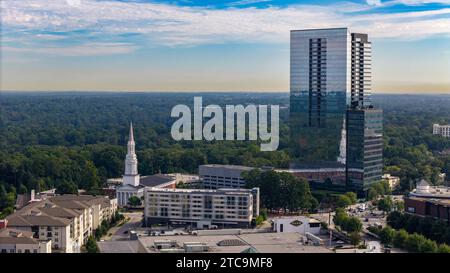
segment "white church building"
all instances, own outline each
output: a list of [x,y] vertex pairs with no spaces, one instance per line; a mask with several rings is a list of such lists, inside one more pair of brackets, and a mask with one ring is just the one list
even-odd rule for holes
[[170,188],[175,188],[176,184],[180,182],[185,183],[195,182],[199,180],[198,176],[175,173],[176,174],[157,174],[146,176],[140,176],[138,172],[138,160],[135,151],[135,144],[133,132],[133,127],[131,122],[130,126],[129,139],[127,145],[127,154],[125,160],[125,172],[122,179],[113,179],[114,181],[120,180],[118,186],[116,186],[116,195],[119,206],[126,206],[130,197],[136,196],[142,199],[144,195],[144,187]]

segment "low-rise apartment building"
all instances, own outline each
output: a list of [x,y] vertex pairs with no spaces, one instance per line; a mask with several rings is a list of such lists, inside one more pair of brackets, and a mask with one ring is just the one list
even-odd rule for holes
[[396,176],[393,176],[389,174],[384,174],[382,177],[382,179],[387,181],[391,190],[395,189],[396,187],[400,185],[400,178]]
[[144,200],[145,206],[144,215],[146,225],[164,223],[190,225],[199,228],[210,228],[213,224],[221,227],[230,226],[236,226],[249,227],[254,219],[259,213],[259,188],[247,189],[220,189],[216,190],[200,189],[170,189],[152,188],[145,188]]
[[5,227],[5,228],[0,229],[0,253],[51,253],[51,240],[38,240],[33,237],[33,233],[31,232],[16,230]]
[[28,207],[24,207],[23,209],[7,217],[8,225],[10,228],[24,232],[28,232],[32,233],[32,238],[33,238],[39,241],[43,241],[50,240],[52,249],[56,252],[61,252],[68,253],[79,252],[80,245],[77,242],[77,238],[71,231],[72,222],[70,219],[55,217],[51,216],[36,209],[23,210]]
[[81,246],[85,244],[89,236],[93,235],[94,230],[98,228],[103,220],[109,220],[117,209],[117,199],[111,199],[105,196],[75,195],[56,195],[46,199],[31,203],[7,217],[9,227],[24,231],[28,231],[33,233],[33,238],[40,240],[51,240],[54,252],[66,252],[64,253],[80,252]]

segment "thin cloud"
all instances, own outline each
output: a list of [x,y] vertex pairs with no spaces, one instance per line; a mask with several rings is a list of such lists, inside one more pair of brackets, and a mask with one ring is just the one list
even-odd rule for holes
[[271,0],[240,0],[242,1],[238,1],[232,2],[227,4],[227,6],[239,6],[255,4],[269,2],[273,1]]
[[[348,3],[323,6],[319,5],[296,5],[281,7],[253,8],[255,7],[217,9],[201,7],[183,7],[174,5],[153,3],[81,0],[73,2],[61,1],[26,0],[18,1],[5,0],[1,2],[2,14],[1,21],[4,33],[27,31],[71,32],[82,30],[88,33],[95,33],[100,37],[107,37],[111,40],[122,35],[131,33],[141,36],[141,41],[130,40],[126,43],[147,43],[153,45],[176,46],[190,46],[202,44],[231,43],[278,43],[287,42],[290,29],[337,27],[335,26],[347,26],[356,31],[369,32],[371,36],[376,38],[419,39],[438,34],[450,35],[450,9],[446,8],[430,11],[382,14],[378,13],[357,13],[369,10],[374,7],[367,4]],[[382,4],[398,1],[411,3],[424,2],[417,0],[393,0]],[[123,53],[122,49],[108,47],[109,52]],[[125,51],[134,49],[127,45]],[[238,2],[249,2],[253,0],[243,0]],[[82,50],[72,52],[83,54]],[[377,0],[369,0],[376,4]],[[92,50],[93,54],[100,51]],[[443,2],[448,0],[435,0]]]
[[13,53],[27,53],[44,55],[51,56],[99,56],[106,55],[125,54],[130,53],[137,49],[137,47],[131,44],[123,43],[87,43],[81,45],[61,47],[42,47],[38,48],[30,47],[2,47],[2,50]]

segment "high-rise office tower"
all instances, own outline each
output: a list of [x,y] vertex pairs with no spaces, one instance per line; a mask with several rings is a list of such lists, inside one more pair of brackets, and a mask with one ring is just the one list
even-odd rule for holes
[[372,51],[371,42],[368,41],[368,34],[351,33],[351,107],[361,107],[370,106],[371,84],[371,63]]
[[[348,151],[353,152],[351,145],[355,145],[355,139],[347,140],[360,132],[351,131],[352,135],[347,131],[348,123],[354,119],[347,119],[347,110],[358,109],[362,110],[370,107],[371,69],[371,45],[366,34],[351,33],[347,28],[333,28],[329,29],[295,30],[291,31],[290,112],[291,146],[291,170],[298,176],[304,177],[313,182],[315,186],[337,189],[348,189],[348,171],[347,167]],[[370,118],[364,118],[363,122],[368,122]],[[365,128],[366,124],[362,124],[361,128]]]
[[364,192],[368,190],[371,184],[380,181],[382,177],[383,161],[382,153],[383,151],[383,137],[382,133],[383,127],[382,123],[383,119],[381,109],[375,109],[370,106],[368,107],[356,107],[347,110],[347,162],[346,166],[347,186],[347,190],[351,190],[360,192]]

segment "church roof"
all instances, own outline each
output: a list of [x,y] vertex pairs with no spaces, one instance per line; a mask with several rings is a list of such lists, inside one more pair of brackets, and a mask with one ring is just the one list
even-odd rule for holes
[[140,184],[141,186],[156,187],[162,184],[164,184],[172,181],[175,180],[172,176],[161,174],[156,174],[152,175],[143,177],[140,178]]

